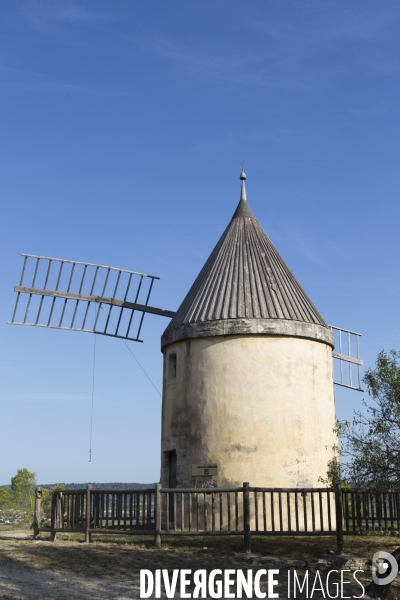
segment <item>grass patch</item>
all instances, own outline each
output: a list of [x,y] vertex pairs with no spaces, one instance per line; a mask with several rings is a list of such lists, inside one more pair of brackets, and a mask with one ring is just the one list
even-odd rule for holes
[[[85,545],[83,535],[58,534],[56,542],[50,542],[48,534],[43,534],[39,540],[10,538],[0,540],[0,566],[4,565],[6,571],[40,583],[43,594],[35,597],[74,598],[71,591],[66,592],[64,581],[72,582],[71,590],[84,583],[91,587],[82,598],[104,597],[99,591],[107,590],[111,581],[131,591],[138,582],[140,569],[168,569],[170,573],[174,569],[207,569],[252,569],[269,568],[262,557],[269,556],[298,559],[323,558],[335,550],[336,541],[335,536],[317,537],[262,537],[252,536],[252,555],[243,555],[243,536],[211,537],[163,537],[161,549],[155,549],[152,536],[132,536],[93,535],[93,543]],[[400,538],[388,536],[345,536],[345,552],[370,559],[377,550],[394,551],[400,544]],[[364,574],[359,574],[360,580],[367,584],[371,579],[370,569],[366,569]],[[395,581],[390,597],[397,598],[399,587]],[[9,598],[28,597],[24,591]],[[280,597],[287,597],[284,587],[280,591]],[[56,594],[55,580],[60,581]],[[286,578],[282,576],[283,586]]]
[[[58,534],[56,542],[50,542],[48,537],[42,537],[37,541],[30,539],[12,539],[0,541],[0,561],[17,563],[21,566],[38,569],[65,569],[96,576],[129,574],[140,569],[175,568],[249,568],[249,558],[243,555],[243,540],[242,536],[220,537],[164,537],[161,550],[154,549],[152,536],[128,536],[93,535],[93,543],[85,545],[83,536],[68,534]],[[335,537],[262,537],[252,536],[252,553],[264,556],[299,558],[321,558],[335,550]],[[400,545],[400,539],[387,536],[345,536],[345,552],[369,558],[378,550],[392,551]]]

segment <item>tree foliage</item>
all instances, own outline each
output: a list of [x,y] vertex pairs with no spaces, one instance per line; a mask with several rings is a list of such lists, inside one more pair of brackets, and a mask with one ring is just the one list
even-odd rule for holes
[[8,524],[15,524],[27,521],[31,522],[34,506],[34,499],[35,495],[34,491],[36,474],[25,468],[18,470],[15,476],[11,478],[11,485],[0,488],[0,522]]
[[3,487],[5,488],[0,488],[0,507],[3,508],[9,508],[12,504],[12,493],[10,487]]
[[32,472],[25,468],[18,469],[17,474],[11,478],[11,490],[13,498],[13,504],[21,510],[28,510],[33,508],[34,496],[34,489],[36,482],[36,473]]
[[341,441],[341,477],[351,481],[353,486],[373,489],[377,491],[400,489],[400,352],[392,350],[388,353],[382,350],[377,357],[375,368],[367,370],[363,378],[371,401],[363,400],[363,410],[356,411],[352,423],[346,422],[339,423],[338,430]]

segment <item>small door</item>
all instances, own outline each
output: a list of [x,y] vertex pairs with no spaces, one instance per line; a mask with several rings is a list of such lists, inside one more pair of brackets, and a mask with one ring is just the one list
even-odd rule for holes
[[169,488],[177,488],[176,469],[177,456],[175,450],[168,452],[169,456],[168,455],[169,472]]
[[[169,477],[169,488],[177,488],[176,469],[177,456],[175,450],[168,452]],[[174,494],[170,492],[169,497],[169,517],[170,527],[174,527],[174,524],[176,516],[174,513]]]

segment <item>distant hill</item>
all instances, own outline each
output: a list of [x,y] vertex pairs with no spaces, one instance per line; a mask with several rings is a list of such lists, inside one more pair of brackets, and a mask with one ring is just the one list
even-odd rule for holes
[[[106,483],[90,482],[85,483],[72,483],[64,484],[66,489],[72,490],[77,489],[81,489],[86,488],[87,483],[91,483],[93,489],[127,489],[150,488],[155,488],[155,483],[132,483],[110,482]],[[53,487],[58,484],[44,484],[40,486],[43,488],[49,489]]]
[[[86,482],[91,484],[93,489],[129,489],[150,488],[154,488],[156,483],[124,483],[118,482],[98,483]],[[87,483],[70,483],[61,485],[65,485],[65,489],[73,490],[86,488]],[[56,484],[39,484],[41,488],[50,489],[56,485],[60,485],[61,481]],[[0,487],[1,488],[5,488],[10,486],[8,485],[4,485]]]

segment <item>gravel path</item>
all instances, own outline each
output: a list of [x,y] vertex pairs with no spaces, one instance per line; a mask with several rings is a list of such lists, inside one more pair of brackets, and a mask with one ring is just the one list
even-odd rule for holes
[[[308,569],[312,585],[317,570],[321,575],[322,581],[326,581],[326,575],[329,570],[342,567],[327,564],[328,560],[318,559],[280,559],[262,554],[245,555],[238,550],[241,546],[240,541],[228,540],[222,545],[218,540],[208,542],[208,549],[194,542],[169,541],[170,546],[164,545],[162,550],[154,550],[147,540],[142,545],[104,542],[86,545],[76,540],[62,540],[51,544],[46,540],[32,540],[30,534],[14,533],[0,536],[0,600],[107,600],[112,599],[127,600],[140,598],[139,575],[141,567],[154,571],[158,569],[205,569],[209,571],[213,569],[252,569],[253,573],[259,569],[280,569],[278,590],[280,598],[287,598],[287,571],[295,569],[300,576]],[[361,590],[359,586],[346,586],[347,596],[360,596]],[[399,589],[396,581],[391,597],[396,599]],[[326,597],[317,590],[312,597],[318,599]],[[370,581],[370,571],[366,569],[363,580]],[[180,598],[179,587],[174,598]],[[297,593],[297,598],[305,598],[305,595]],[[349,571],[346,580],[352,579]],[[331,581],[338,579],[334,574]],[[341,568],[350,568],[347,564]],[[165,594],[161,600],[167,600]]]
[[[138,578],[116,577],[105,576],[100,578],[74,573],[64,570],[57,571],[41,569],[37,570],[18,566],[0,565],[0,600],[107,600],[112,599],[127,600],[140,598]],[[286,586],[282,581],[278,588],[280,598],[288,598]],[[350,595],[353,591],[356,596],[360,595],[360,588],[347,586],[346,593]],[[316,599],[325,597],[317,591],[312,597]],[[179,592],[174,598],[180,598]],[[166,596],[162,595],[163,600],[166,600]],[[299,598],[306,597],[298,594]]]
[[0,565],[0,598],[6,600],[18,600],[45,600],[77,600],[112,599],[127,600],[139,598],[139,586],[137,581],[123,580],[117,577],[108,577],[96,578],[64,571],[37,570],[5,565]]

